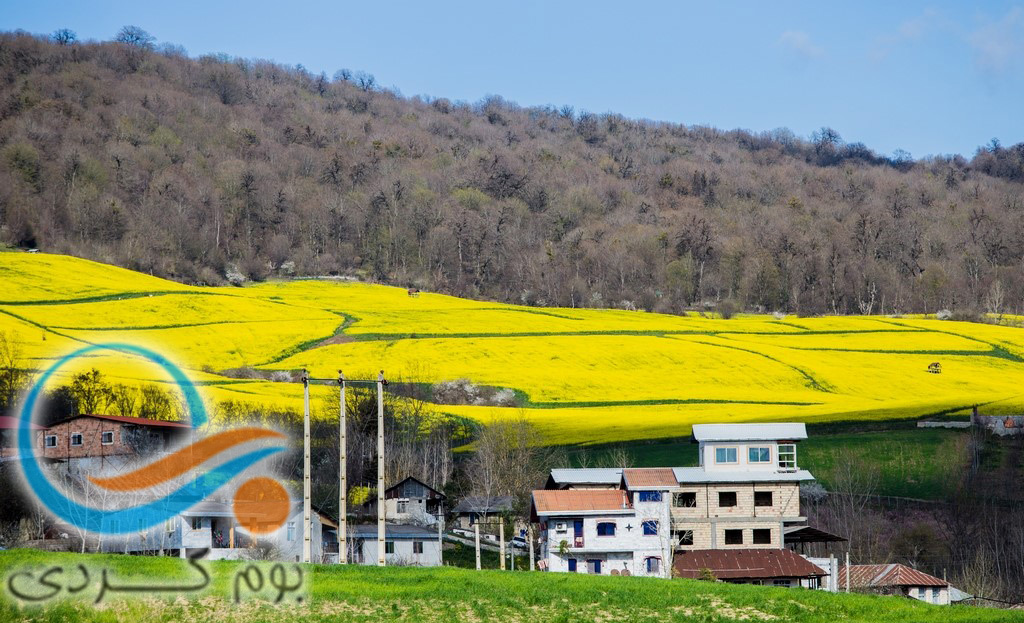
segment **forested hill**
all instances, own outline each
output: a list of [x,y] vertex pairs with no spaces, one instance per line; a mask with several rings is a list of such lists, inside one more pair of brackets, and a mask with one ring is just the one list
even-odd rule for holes
[[268,62],[211,57],[192,59],[170,45],[155,50],[145,38],[131,43],[56,43],[24,34],[2,34],[0,43],[0,242],[103,260],[185,282],[211,284],[281,275],[349,274],[476,297],[543,305],[644,308],[670,312],[694,305],[816,313],[1018,309],[1024,284],[1024,144],[1004,149],[995,140],[973,156],[913,161],[903,155],[884,158],[826,128],[805,141],[784,130],[762,134],[651,122],[561,108],[521,108],[494,96],[470,105],[441,99],[407,98],[377,87],[369,74],[340,71],[332,78]]

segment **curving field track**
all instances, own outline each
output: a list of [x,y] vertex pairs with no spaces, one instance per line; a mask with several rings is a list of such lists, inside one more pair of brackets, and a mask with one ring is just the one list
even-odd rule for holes
[[[964,411],[974,404],[985,404],[989,413],[1024,409],[1024,330],[1005,326],[944,321],[920,317],[798,317],[742,316],[728,319],[607,310],[534,308],[468,300],[428,293],[410,298],[405,289],[333,280],[274,282],[239,288],[206,288],[186,286],[116,267],[65,256],[0,252],[0,330],[16,337],[32,366],[38,369],[78,345],[103,341],[127,341],[157,347],[193,371],[211,403],[230,399],[301,408],[298,384],[230,379],[217,371],[246,366],[268,370],[310,369],[316,376],[333,377],[339,368],[351,375],[369,375],[383,367],[391,378],[427,383],[461,378],[517,391],[523,407],[443,406],[444,411],[481,420],[524,414],[542,428],[547,443],[590,443],[683,436],[693,422],[797,419],[807,421],[905,418]],[[118,382],[161,380],[158,372],[120,355],[104,355],[88,360]],[[931,362],[942,363],[941,375],[926,372]]]

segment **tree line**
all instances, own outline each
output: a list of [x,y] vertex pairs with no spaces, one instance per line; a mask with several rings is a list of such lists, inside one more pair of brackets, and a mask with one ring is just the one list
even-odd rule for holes
[[494,95],[472,104],[381,89],[371,74],[342,69],[332,77],[270,62],[213,55],[192,59],[179,46],[159,44],[141,28],[127,27],[108,42],[81,42],[66,29],[44,38],[19,32],[0,34],[0,242],[93,258],[189,283],[224,284],[277,276],[340,274],[482,298],[527,304],[681,311],[685,309],[760,310],[805,313],[987,312],[994,286],[1009,294],[998,301],[1006,311],[1020,311],[1024,289],[1024,144],[1005,148],[995,139],[970,158],[938,156],[915,160],[903,151],[884,157],[826,127],[805,140],[784,129],[762,133],[636,120],[554,106],[523,108]]

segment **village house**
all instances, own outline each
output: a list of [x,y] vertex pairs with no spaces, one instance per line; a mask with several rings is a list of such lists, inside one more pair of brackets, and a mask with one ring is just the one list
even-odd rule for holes
[[[782,423],[774,424],[710,424],[693,426],[693,441],[698,444],[698,467],[562,469],[552,470],[545,490],[533,491],[532,517],[540,526],[543,565],[549,570],[612,574],[668,575],[674,558],[681,555],[723,562],[719,572],[728,575],[755,558],[767,569],[776,568],[776,576],[749,575],[750,581],[785,580],[788,586],[799,577],[804,585],[818,585],[818,578],[829,574],[786,548],[788,534],[799,534],[801,539],[814,539],[814,532],[796,531],[807,521],[800,511],[799,484],[814,477],[798,467],[796,444],[807,436],[804,424]],[[723,550],[737,551],[763,550],[767,553],[723,557],[700,552]],[[795,563],[794,555],[808,564]]]
[[43,459],[55,462],[66,462],[69,471],[94,470],[112,466],[119,467],[141,455],[152,455],[170,451],[177,442],[186,439],[192,429],[189,423],[155,420],[137,417],[84,414],[70,417],[37,432],[37,446]]
[[842,566],[839,573],[839,587],[846,587],[848,576],[850,591],[903,596],[938,605],[948,605],[950,601],[950,586],[948,582],[902,564],[892,563],[888,564]]
[[[419,480],[410,476],[386,489],[384,494],[386,518],[396,523],[414,523],[424,525],[433,525],[444,518],[446,495]],[[373,497],[360,507],[359,515],[375,516],[377,512],[377,499]]]
[[[438,566],[442,564],[441,542],[438,534],[435,530],[421,526],[387,523],[385,527],[385,560],[387,565],[396,566]],[[378,561],[378,529],[376,524],[362,524],[348,527],[348,561],[355,564],[376,565]]]
[[516,500],[514,496],[468,496],[461,499],[452,511],[456,514],[454,528],[466,530],[472,530],[474,525],[479,524],[482,530],[497,530],[496,526],[499,519],[502,515],[514,513],[516,506]]
[[739,549],[735,550],[694,550],[677,552],[673,563],[674,577],[701,579],[708,573],[716,579],[724,582],[789,587],[821,588],[822,579],[828,575],[823,569],[801,556],[789,550],[761,549]]
[[[0,462],[18,458],[17,443],[17,433],[20,426],[20,419],[10,416],[0,416]],[[35,431],[42,431],[43,427],[36,424],[30,424],[30,430]]]
[[[280,529],[268,535],[250,536],[237,522],[231,502],[223,499],[207,499],[201,501],[182,513],[165,521],[161,526],[146,528],[140,527],[138,531],[117,536],[104,536],[100,542],[100,550],[110,552],[188,557],[201,549],[209,549],[206,559],[246,559],[267,557],[284,561],[301,561],[303,538],[303,510],[301,502],[293,503],[288,518]],[[338,523],[324,512],[314,508],[311,517],[311,561],[323,563],[336,563],[339,557]],[[120,530],[126,526],[108,525],[109,530]]]

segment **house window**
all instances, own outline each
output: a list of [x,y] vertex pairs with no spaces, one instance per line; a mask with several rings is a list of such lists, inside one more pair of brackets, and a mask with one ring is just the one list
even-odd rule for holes
[[423,541],[413,541],[413,554],[423,554]]
[[779,467],[782,469],[796,469],[796,448],[795,444],[780,444],[778,447],[778,453]]
[[114,435],[113,431],[103,431],[101,434],[101,445],[109,445],[113,444],[114,440]]
[[385,541],[385,554],[395,554],[395,545],[393,541]]
[[761,529],[753,529],[753,544],[771,544],[771,530],[766,528]]
[[788,587],[792,586],[790,580],[782,579],[777,579],[773,581],[773,585],[779,587]]
[[82,433],[75,432],[71,434],[70,441],[70,446],[81,446],[83,443],[83,437]]
[[568,571],[571,572],[576,572],[577,570],[577,559],[573,558],[571,558],[567,560],[568,566]]
[[736,492],[719,492],[718,497],[719,503],[719,507],[733,507],[737,506],[737,496]]
[[638,502],[662,502],[662,493],[658,491],[639,491],[638,494]]
[[[191,521],[190,525],[192,530],[199,530],[203,528],[203,524],[202,517],[191,517]],[[291,526],[295,525],[292,522]]]
[[743,529],[727,529],[724,531],[725,541],[725,545],[743,545]]
[[293,521],[287,523],[286,530],[286,540],[290,542],[295,540],[296,525],[297,524]]
[[673,494],[673,506],[678,507],[696,507],[696,492],[681,492]]
[[655,574],[660,573],[661,559],[658,557],[646,557],[645,560],[645,565],[647,573],[651,574]]
[[773,494],[769,491],[756,491],[754,494],[754,507],[771,507],[773,504]]
[[165,520],[164,528],[166,533],[169,535],[173,534],[175,530],[175,518],[173,517]]
[[748,447],[748,463],[767,463],[771,462],[771,451],[770,447]]
[[694,543],[694,535],[692,530],[685,530],[678,533],[679,538],[678,542],[680,546],[692,546]]
[[737,449],[734,447],[720,447],[715,449],[715,462],[721,464],[737,463]]
[[601,522],[597,524],[597,536],[615,536],[616,525],[614,522]]
[[646,536],[655,536],[658,534],[659,522],[655,520],[647,520],[642,523],[643,533]]
[[57,439],[56,435],[46,435],[45,438],[45,447],[49,448],[53,448],[57,446]]
[[397,501],[397,513],[403,514],[407,512],[408,501],[403,499]]
[[587,572],[594,574],[601,574],[601,560],[597,559],[588,559],[587,562]]

